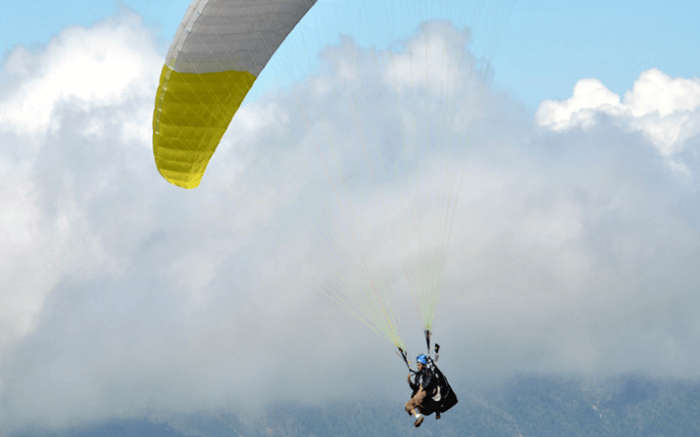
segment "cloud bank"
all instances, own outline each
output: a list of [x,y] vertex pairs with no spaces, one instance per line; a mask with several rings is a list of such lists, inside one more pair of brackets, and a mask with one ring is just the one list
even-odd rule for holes
[[[436,248],[447,248],[434,331],[444,348],[443,367],[457,387],[529,371],[605,376],[629,371],[665,377],[698,378],[697,262],[700,250],[698,186],[698,79],[670,78],[657,69],[645,72],[622,99],[594,80],[581,81],[568,101],[542,103],[535,120],[517,103],[495,90],[468,50],[469,33],[444,22],[427,22],[394,51],[369,50],[346,39],[322,52],[323,71],[284,91],[245,105],[233,121],[198,190],[186,191],[168,185],[155,171],[150,144],[151,110],[162,57],[139,19],[126,15],[88,29],[67,29],[40,51],[14,50],[3,64],[0,100],[0,202],[0,273],[4,279],[0,303],[0,433],[28,426],[61,427],[120,417],[157,417],[201,411],[231,410],[285,401],[314,403],[372,395],[397,400],[405,394],[401,365],[385,342],[349,316],[319,291],[329,278],[344,284],[381,283],[387,287],[411,352],[422,350],[420,317],[410,291],[414,278],[431,272]],[[459,204],[445,226],[446,204]]]

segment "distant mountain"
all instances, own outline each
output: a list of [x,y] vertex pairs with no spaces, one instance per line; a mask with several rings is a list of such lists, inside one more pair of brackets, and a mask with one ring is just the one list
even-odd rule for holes
[[[515,378],[497,389],[478,394],[461,393],[459,404],[439,421],[430,416],[418,432],[423,436],[554,437],[630,437],[700,437],[700,382],[659,381],[638,377],[618,378],[595,384],[561,378],[528,376]],[[319,408],[282,405],[254,418],[224,415],[177,417],[164,423],[145,420],[114,421],[98,425],[55,432],[26,431],[9,437],[174,437],[213,436],[222,437],[361,436],[402,437],[413,431],[412,420],[403,412],[400,404],[372,401],[361,403],[334,404]]]

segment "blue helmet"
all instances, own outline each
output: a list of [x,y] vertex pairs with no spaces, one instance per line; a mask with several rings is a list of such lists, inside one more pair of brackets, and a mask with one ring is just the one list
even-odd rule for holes
[[425,354],[421,354],[417,356],[416,361],[416,362],[426,365],[428,364],[428,360],[426,355]]

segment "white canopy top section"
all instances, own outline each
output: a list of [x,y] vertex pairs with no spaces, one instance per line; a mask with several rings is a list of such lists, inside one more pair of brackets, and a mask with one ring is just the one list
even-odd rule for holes
[[191,73],[203,73],[227,71],[247,71],[257,77],[278,47],[298,22],[316,2],[316,0],[193,0],[189,7],[166,57],[166,65],[178,72]]

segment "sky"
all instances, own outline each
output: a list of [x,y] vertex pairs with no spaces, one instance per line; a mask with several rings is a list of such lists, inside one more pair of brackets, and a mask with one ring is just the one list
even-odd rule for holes
[[[151,147],[153,99],[169,38],[184,10],[174,2],[166,20],[151,9],[103,7],[80,13],[51,14],[55,28],[20,26],[14,36],[1,35],[5,50],[0,76],[0,278],[0,436],[33,426],[56,429],[108,420],[262,408],[278,402],[317,403],[374,396],[402,405],[406,392],[402,364],[393,354],[391,344],[362,325],[323,292],[329,288],[357,298],[377,284],[390,301],[410,353],[422,350],[421,319],[410,289],[437,273],[440,295],[433,328],[442,346],[441,367],[460,390],[527,372],[602,377],[630,373],[666,378],[699,378],[698,260],[700,255],[700,77],[684,30],[689,8],[681,14],[667,4],[653,16],[677,31],[678,38],[648,44],[649,31],[633,34],[629,20],[603,18],[592,8],[587,15],[612,26],[583,31],[568,10],[526,11],[520,3],[493,10],[502,26],[528,14],[572,32],[538,45],[523,68],[536,82],[508,82],[522,53],[503,41],[509,26],[478,44],[476,30],[427,14],[425,22],[394,20],[386,33],[337,36],[322,15],[309,21],[312,34],[327,42],[318,55],[306,50],[306,66],[288,68],[299,47],[319,44],[301,37],[270,69],[267,86],[241,106],[198,188],[189,192],[167,184],[155,170]],[[532,28],[532,41],[544,41],[545,30]],[[563,44],[569,37],[588,49],[576,50]],[[653,11],[652,4],[635,2],[636,11]],[[304,366],[290,379],[289,365]],[[613,54],[625,63],[601,62]]]

